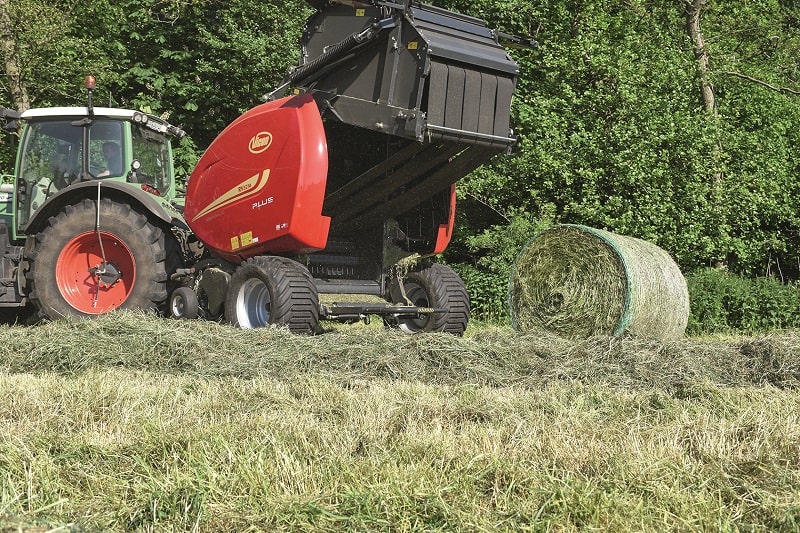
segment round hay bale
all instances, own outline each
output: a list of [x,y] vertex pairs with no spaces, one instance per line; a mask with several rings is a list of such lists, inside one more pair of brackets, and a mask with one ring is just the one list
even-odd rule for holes
[[585,338],[595,335],[619,335],[626,332],[642,337],[665,340],[684,336],[689,314],[689,299],[686,281],[677,265],[666,251],[649,242],[579,225],[559,225],[539,233],[520,253],[511,272],[508,300],[512,324],[517,331],[543,329],[569,338]]

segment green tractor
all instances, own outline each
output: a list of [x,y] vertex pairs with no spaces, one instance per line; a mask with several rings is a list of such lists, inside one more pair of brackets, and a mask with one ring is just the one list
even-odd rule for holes
[[0,194],[0,247],[5,251],[0,261],[0,309],[5,320],[14,320],[35,308],[46,318],[57,318],[67,315],[92,316],[119,308],[154,308],[166,305],[168,246],[175,240],[172,236],[186,226],[181,216],[172,159],[171,139],[185,135],[183,131],[154,116],[137,111],[94,107],[90,98],[96,82],[87,76],[88,106],[33,109],[20,113],[7,109],[0,109],[4,129],[20,134],[14,176],[4,176]]

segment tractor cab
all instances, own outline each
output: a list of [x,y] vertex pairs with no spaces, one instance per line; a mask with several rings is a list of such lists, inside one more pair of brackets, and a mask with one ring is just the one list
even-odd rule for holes
[[170,139],[177,129],[156,117],[135,111],[109,108],[94,108],[90,115],[85,108],[43,108],[26,111],[19,117],[24,123],[17,160],[16,177],[15,219],[13,226],[15,237],[21,235],[29,220],[46,201],[70,185],[91,180],[110,180],[127,182],[157,196],[170,199],[175,196],[175,186]]
[[176,194],[170,137],[184,133],[154,116],[130,110],[95,107],[90,115],[85,107],[58,107],[53,108],[32,109],[21,114],[19,118],[23,125],[15,172],[14,201],[15,220],[9,225],[14,239],[21,237],[27,224],[42,205],[60,191],[73,184],[91,180],[109,180],[127,182],[147,192],[165,199],[172,199]]
[[160,203],[172,201],[176,195],[171,143],[171,138],[186,135],[182,130],[153,115],[137,111],[93,106],[92,93],[95,88],[95,79],[88,75],[85,81],[88,99],[86,107],[56,107],[31,109],[21,113],[8,109],[0,109],[0,124],[9,132],[19,131],[20,137],[12,185],[6,184],[2,200],[5,210],[0,211],[11,241],[24,238],[25,229],[46,202],[73,185],[94,180],[125,182],[158,198]]

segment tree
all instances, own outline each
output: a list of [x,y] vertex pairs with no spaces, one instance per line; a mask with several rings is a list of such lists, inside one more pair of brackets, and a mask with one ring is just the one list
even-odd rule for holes
[[[686,272],[726,259],[734,271],[750,275],[776,271],[779,262],[786,277],[797,276],[799,239],[797,156],[799,107],[796,100],[799,49],[797,9],[774,0],[757,4],[720,0],[704,2],[644,1],[611,2],[564,0],[517,5],[513,2],[492,2],[510,12],[495,22],[515,21],[514,11],[524,11],[541,47],[520,57],[523,72],[515,107],[520,152],[512,158],[499,158],[460,183],[462,215],[468,220],[468,235],[458,234],[453,260],[468,261],[471,254],[499,257],[498,251],[484,248],[502,244],[511,218],[530,216],[584,224],[650,240],[673,254]],[[474,238],[485,232],[497,238]]]
[[717,106],[723,138],[723,159],[725,178],[722,187],[727,204],[725,225],[728,236],[727,255],[733,269],[749,275],[783,274],[784,279],[798,277],[800,211],[797,199],[800,193],[797,176],[800,169],[796,147],[800,141],[797,125],[800,120],[800,101],[793,92],[798,90],[798,58],[800,54],[800,34],[797,22],[797,8],[785,2],[773,0],[755,4],[716,1],[707,5],[704,15],[709,53],[713,60],[711,71],[717,94]]
[[15,108],[20,111],[30,108],[30,98],[23,73],[20,42],[17,36],[16,9],[13,13],[9,0],[0,0],[0,48],[2,52],[3,64],[5,68],[6,78],[2,84],[4,91],[8,93]]
[[[310,10],[301,0],[255,2],[251,0],[235,0],[228,2],[169,0],[93,0],[88,2],[27,0],[0,0],[0,30],[7,75],[2,78],[3,98],[19,110],[35,105],[80,105],[86,100],[81,86],[85,74],[94,74],[99,81],[94,100],[116,106],[140,109],[164,116],[190,134],[178,150],[179,166],[185,175],[190,170],[199,150],[205,147],[224,127],[245,110],[261,102],[261,96],[275,86],[296,59],[301,23]],[[7,148],[1,160],[11,161]]]
[[207,146],[224,127],[245,110],[264,101],[260,98],[275,86],[298,57],[296,43],[299,39],[302,20],[308,12],[307,6],[298,0],[276,1],[233,0],[229,2],[166,0],[125,0],[113,2],[97,0],[76,6],[78,25],[75,30],[90,35],[103,46],[101,54],[113,62],[114,67],[103,73],[101,90],[109,91],[109,98],[117,105],[142,109],[164,116],[187,131],[200,148]]

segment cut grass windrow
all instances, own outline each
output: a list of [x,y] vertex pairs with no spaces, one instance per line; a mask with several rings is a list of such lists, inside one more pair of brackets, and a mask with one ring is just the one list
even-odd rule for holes
[[800,525],[800,400],[794,332],[764,337],[654,344],[632,339],[595,338],[581,343],[516,334],[506,329],[479,329],[462,339],[435,335],[405,336],[375,328],[341,328],[313,338],[292,336],[280,329],[243,331],[209,323],[169,321],[122,313],[92,321],[66,321],[33,328],[4,328],[0,371],[0,530],[126,531],[131,530],[268,531],[506,531],[796,530]]

